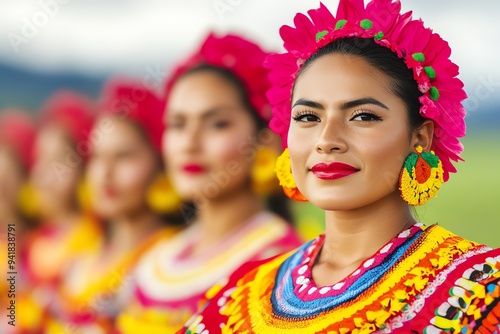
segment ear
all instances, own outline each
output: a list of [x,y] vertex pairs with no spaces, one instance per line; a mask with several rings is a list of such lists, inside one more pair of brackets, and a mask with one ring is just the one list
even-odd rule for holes
[[426,120],[421,126],[413,131],[412,140],[412,147],[415,148],[422,145],[423,151],[430,151],[432,144],[434,132],[434,122],[431,120]]

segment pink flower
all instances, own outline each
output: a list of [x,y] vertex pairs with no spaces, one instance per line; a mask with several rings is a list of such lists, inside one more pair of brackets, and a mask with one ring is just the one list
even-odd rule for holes
[[224,69],[230,70],[233,74],[241,80],[247,90],[250,102],[262,119],[269,120],[271,116],[271,107],[266,97],[266,92],[271,86],[268,76],[269,72],[263,65],[267,56],[271,54],[264,51],[257,45],[239,36],[233,35],[227,35],[219,37],[211,32],[202,44],[199,50],[178,66],[174,71],[167,82],[165,96],[167,100],[170,92],[177,79],[184,73],[190,69],[203,64],[210,65]]

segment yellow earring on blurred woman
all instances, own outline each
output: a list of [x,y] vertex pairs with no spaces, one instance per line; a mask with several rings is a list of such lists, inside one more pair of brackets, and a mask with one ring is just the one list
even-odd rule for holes
[[77,199],[79,207],[83,212],[87,212],[91,211],[92,205],[92,199],[90,189],[88,183],[84,178],[83,180],[82,180],[78,183],[77,190]]
[[291,165],[289,152],[287,147],[276,161],[276,166],[275,170],[279,183],[282,187],[284,192],[288,197],[301,202],[308,202],[307,198],[305,198],[297,187],[291,171]]
[[146,200],[150,208],[155,212],[161,214],[174,213],[179,207],[181,203],[181,198],[175,191],[170,181],[166,175],[162,174],[157,177],[149,188],[146,195]]
[[39,203],[35,188],[33,186],[28,180],[21,187],[17,195],[17,199],[18,207],[22,214],[26,217],[30,218],[34,218],[39,215],[40,211]]
[[265,196],[275,192],[279,189],[279,182],[276,176],[274,169],[278,155],[273,149],[266,147],[261,147],[256,150],[254,163],[251,170],[252,190],[259,195]]

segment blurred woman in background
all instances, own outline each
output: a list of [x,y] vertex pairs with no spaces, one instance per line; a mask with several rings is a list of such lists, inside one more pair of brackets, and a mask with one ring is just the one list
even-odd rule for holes
[[[21,269],[19,264],[26,238],[32,227],[29,223],[32,217],[33,207],[32,198],[26,196],[29,192],[29,171],[33,163],[33,147],[36,135],[36,128],[31,116],[24,110],[8,109],[0,112],[0,239],[0,253],[5,260],[2,264],[3,273],[12,272],[20,273]],[[0,315],[3,320],[0,325],[0,333],[13,333],[15,328],[8,324],[10,312],[8,308],[10,304],[11,289],[10,282],[6,280],[9,276],[0,281],[0,290],[2,294],[0,298]],[[17,288],[21,288],[21,275],[17,275]]]
[[30,176],[34,189],[39,209],[40,226],[30,238],[25,259],[25,274],[30,297],[21,301],[19,320],[22,328],[29,332],[42,326],[40,322],[44,318],[43,313],[61,279],[72,260],[81,253],[92,250],[96,245],[100,232],[97,222],[89,214],[84,212],[84,199],[79,194],[83,186],[84,169],[87,158],[88,136],[93,121],[94,105],[89,99],[73,91],[58,91],[45,102],[39,112],[40,126],[35,145],[35,162]]
[[53,320],[48,325],[47,333],[59,333],[67,330],[73,333],[109,333],[109,325],[126,300],[128,277],[142,254],[160,240],[168,237],[177,229],[167,226],[156,209],[172,210],[177,208],[176,202],[170,202],[168,197],[159,199],[164,205],[163,209],[157,207],[158,201],[155,197],[165,189],[165,180],[160,148],[163,129],[162,116],[163,103],[154,94],[133,81],[119,80],[110,80],[104,88],[96,119],[90,137],[92,145],[87,174],[91,198],[91,206],[97,215],[104,223],[105,234],[94,251],[84,255],[72,267],[62,283],[58,292],[58,297],[51,308]]
[[2,227],[0,234],[2,237],[0,240],[3,242],[7,236],[7,229],[9,224],[14,225],[19,237],[17,241],[19,247],[27,223],[32,216],[34,208],[28,204],[23,196],[29,183],[29,172],[33,164],[33,147],[36,136],[36,128],[32,118],[26,111],[15,109],[8,109],[0,112],[0,223]]
[[266,127],[270,111],[265,92],[269,85],[267,73],[262,64],[267,54],[256,45],[240,37],[231,35],[220,37],[210,34],[199,50],[177,69],[167,83],[167,101],[164,118],[166,123],[163,146],[167,169],[176,189],[185,201],[194,202],[194,208],[184,206],[183,213],[193,223],[185,230],[147,254],[138,266],[135,278],[135,300],[119,318],[117,325],[121,333],[173,333],[194,312],[201,298],[210,286],[228,275],[244,262],[266,258],[295,248],[300,242],[291,224],[270,211],[263,196],[271,194],[278,185],[274,173],[274,166],[280,142]]

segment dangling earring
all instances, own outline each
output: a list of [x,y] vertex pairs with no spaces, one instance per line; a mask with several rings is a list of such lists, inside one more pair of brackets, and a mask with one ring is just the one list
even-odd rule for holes
[[79,207],[83,212],[90,212],[92,207],[92,198],[90,189],[88,183],[85,179],[83,179],[78,183],[77,188],[77,199]]
[[279,189],[279,183],[275,173],[274,169],[278,155],[274,150],[266,147],[260,147],[256,152],[254,163],[251,170],[252,190],[257,194],[263,196],[269,195]]
[[180,196],[175,192],[169,180],[166,175],[161,174],[157,177],[149,188],[146,195],[146,199],[147,203],[152,210],[157,213],[164,214],[169,213],[173,213],[180,206],[181,200]]
[[414,153],[411,153],[405,160],[399,179],[399,190],[404,201],[413,206],[417,206],[422,205],[427,202],[430,198],[437,196],[437,192],[440,188],[443,182],[443,170],[442,163],[439,158],[433,151],[429,152],[423,152],[422,146],[417,146]]
[[276,162],[276,166],[275,171],[279,181],[279,183],[282,187],[284,192],[288,197],[301,202],[305,202],[309,201],[305,198],[297,187],[295,181],[291,172],[291,165],[289,152],[287,147],[283,152],[278,158]]
[[28,181],[21,186],[17,195],[17,199],[18,207],[22,214],[26,217],[30,218],[34,218],[40,214],[40,208],[37,194],[35,189],[33,185]]

